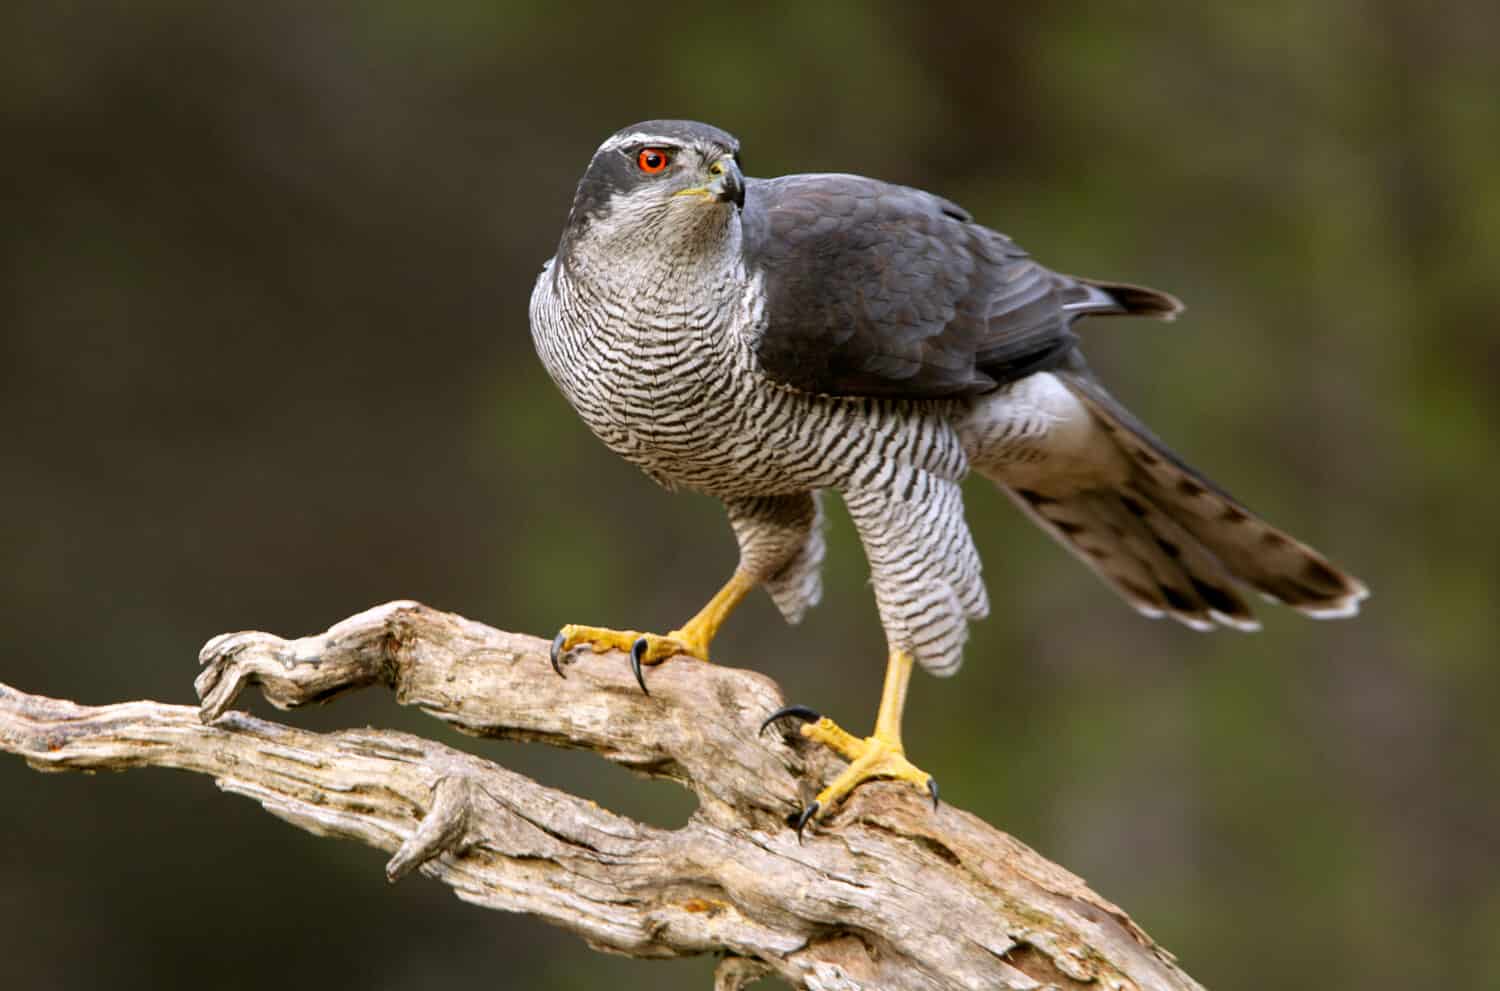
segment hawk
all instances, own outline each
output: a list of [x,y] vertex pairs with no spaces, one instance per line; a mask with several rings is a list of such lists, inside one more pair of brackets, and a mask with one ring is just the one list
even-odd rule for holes
[[543,267],[529,303],[535,349],[558,387],[600,441],[668,488],[690,488],[722,499],[739,546],[739,567],[699,613],[666,635],[566,625],[553,643],[553,665],[576,647],[627,651],[643,691],[642,667],[679,654],[705,660],[721,623],[753,588],[763,587],[792,624],[821,597],[821,492],[840,492],[864,547],[889,654],[884,687],[872,735],[859,739],[807,707],[791,706],[769,717],[798,716],[802,735],[837,751],[851,764],[788,821],[798,830],[870,778],[904,779],[937,795],[936,782],[906,759],[899,724],[913,666],[944,676],[959,670],[968,624],[989,610],[980,562],[964,517],[960,484],[971,471],[992,482],[1141,614],[1172,618],[1196,630],[1258,628],[1244,595],[1246,587],[1318,619],[1352,615],[1367,592],[1361,583],[1306,545],[1273,527],[1175,455],[1098,383],[1081,354],[1075,325],[1085,318],[1126,315],[1173,319],[1182,306],[1166,292],[1055,273],[947,199],[919,190],[850,174],[803,174],[763,180],[743,176],[737,139],[715,126],[661,119],[625,127],[598,147],[579,184],[555,256]]

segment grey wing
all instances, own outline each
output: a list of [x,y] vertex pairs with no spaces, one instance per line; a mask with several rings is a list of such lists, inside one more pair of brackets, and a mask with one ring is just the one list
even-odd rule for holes
[[1123,312],[1108,292],[1042,267],[1003,235],[975,223],[960,207],[931,194],[854,175],[796,175],[749,183],[743,215],[747,264],[764,279],[767,321],[754,347],[763,370],[773,379],[802,390],[837,395],[939,398],[979,393],[1047,368],[1066,357],[1076,339],[1069,327],[1072,318],[1088,310]]

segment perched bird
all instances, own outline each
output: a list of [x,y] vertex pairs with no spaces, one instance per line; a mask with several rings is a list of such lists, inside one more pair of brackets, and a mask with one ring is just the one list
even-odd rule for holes
[[553,663],[578,646],[628,651],[643,691],[642,667],[681,653],[706,660],[718,627],[750,590],[762,585],[793,624],[820,598],[821,491],[841,493],[864,546],[889,653],[886,679],[873,733],[861,740],[804,706],[770,714],[802,718],[800,733],[843,754],[849,767],[788,821],[798,829],[870,778],[901,778],[938,794],[933,778],[906,760],[899,724],[913,664],[942,676],[957,672],[969,623],[989,610],[979,560],[964,517],[960,484],[971,469],[993,483],[1143,615],[1171,617],[1195,629],[1256,629],[1244,586],[1320,619],[1354,614],[1366,587],[1312,549],[1274,528],[1176,456],[1096,381],[1079,350],[1074,324],[1085,317],[1134,314],[1172,320],[1182,306],[1165,292],[1053,273],[957,205],[927,192],[848,174],[806,174],[759,181],[742,175],[736,138],[702,122],[657,120],[626,127],[599,146],[579,184],[557,250],[536,281],[529,312],[536,351],[564,395],[603,443],[663,485],[698,490],[723,500],[741,553],[736,572],[694,617],[666,635],[566,625],[553,642]]

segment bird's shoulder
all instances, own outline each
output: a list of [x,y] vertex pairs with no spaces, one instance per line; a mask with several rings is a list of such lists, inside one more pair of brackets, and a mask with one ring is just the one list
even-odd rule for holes
[[941,228],[945,222],[972,224],[975,220],[971,213],[952,201],[932,193],[912,187],[848,173],[806,173],[767,179],[747,179],[747,208],[769,223],[775,230],[791,230],[816,217],[843,217],[865,221],[878,220],[888,223],[902,223],[925,229]]
[[1072,336],[1054,292],[1057,277],[1034,261],[1007,236],[975,222],[970,213],[952,201],[921,190],[853,174],[801,174],[748,182],[742,221],[747,268],[762,280],[766,297],[766,324],[755,345],[764,372],[786,386],[827,394],[937,398],[978,393],[1037,370],[1071,346]]

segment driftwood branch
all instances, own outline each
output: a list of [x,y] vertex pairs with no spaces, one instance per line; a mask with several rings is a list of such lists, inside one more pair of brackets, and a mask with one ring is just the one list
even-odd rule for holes
[[[831,817],[811,827],[802,845],[782,819],[834,770],[831,756],[788,730],[756,734],[761,719],[783,703],[775,683],[753,672],[682,659],[653,669],[650,697],[639,691],[623,658],[582,656],[558,679],[549,666],[547,641],[503,632],[411,602],[393,602],[359,614],[316,636],[287,641],[261,632],[217,637],[202,650],[201,710],[148,701],[89,707],[0,687],[0,749],[19,754],[40,771],[169,766],[206,774],[300,828],[391,851],[386,873],[393,880],[416,869],[449,885],[465,900],[505,911],[529,913],[578,933],[593,948],[642,957],[722,953],[715,987],[732,990],[769,973],[807,989],[1192,989],[1198,986],[1118,908],[1089,890],[1080,879],[975,817],[946,804],[935,813],[925,795],[898,784],[864,786]],[[227,710],[245,686],[256,684],[277,707],[292,708],[376,683],[469,734],[587,749],[639,773],[675,780],[696,793],[700,807],[682,829],[665,830],[630,820],[466,753],[408,734],[368,729],[318,735]]]

